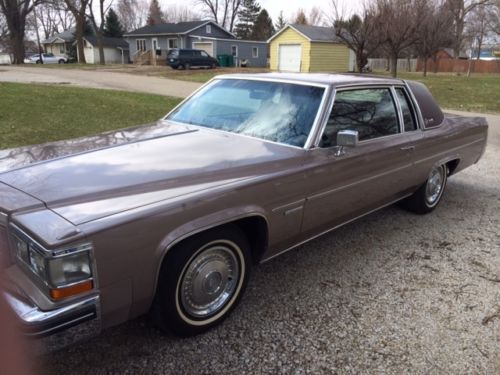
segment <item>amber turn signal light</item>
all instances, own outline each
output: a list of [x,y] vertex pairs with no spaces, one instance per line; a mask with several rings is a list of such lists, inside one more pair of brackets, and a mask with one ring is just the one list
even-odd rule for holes
[[82,293],[93,289],[93,284],[92,279],[84,282],[69,286],[57,289],[51,289],[50,294],[51,298],[55,300],[59,300],[64,298]]

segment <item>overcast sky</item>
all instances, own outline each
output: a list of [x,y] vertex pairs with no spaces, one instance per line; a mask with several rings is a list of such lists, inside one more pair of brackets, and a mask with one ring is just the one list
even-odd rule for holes
[[[266,9],[275,23],[278,17],[279,17],[280,11],[283,11],[283,15],[287,20],[292,17],[296,13],[298,9],[302,8],[306,11],[306,15],[312,7],[316,6],[323,10],[326,15],[331,15],[332,11],[331,0],[306,0],[308,1],[300,0],[257,0],[261,7]],[[363,0],[337,0],[344,13],[349,14],[359,9]],[[160,0],[160,4],[164,5],[177,4],[183,4],[177,0]],[[194,10],[201,12],[201,7],[196,2],[196,0],[191,0],[189,1],[192,5]]]

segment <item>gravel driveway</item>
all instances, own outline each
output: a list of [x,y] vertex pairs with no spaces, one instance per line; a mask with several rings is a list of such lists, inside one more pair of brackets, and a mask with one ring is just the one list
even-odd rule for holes
[[48,373],[74,374],[85,373],[149,374],[156,373],[187,374],[209,373],[250,374],[261,373],[284,374],[323,373],[388,373],[499,374],[500,367],[500,116],[490,116],[489,146],[481,162],[451,178],[442,202],[435,212],[426,216],[417,216],[394,207],[389,207],[313,241],[255,269],[245,297],[240,305],[221,326],[199,337],[183,339],[165,337],[141,318],[103,332],[100,337],[41,359]]

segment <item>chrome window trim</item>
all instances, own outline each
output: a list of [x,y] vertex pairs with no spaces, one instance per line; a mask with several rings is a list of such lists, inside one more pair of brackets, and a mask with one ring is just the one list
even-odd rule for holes
[[2,212],[0,212],[0,226],[2,226],[7,227],[8,221],[8,215],[6,213]]
[[[406,133],[410,133],[421,130],[419,118],[417,110],[417,106],[415,101],[413,97],[412,96],[411,91],[407,86],[403,85],[394,85],[394,90],[398,89],[402,89],[404,93],[406,93],[408,97],[410,103],[411,109],[413,113],[412,114],[416,123],[416,129],[409,131],[405,131],[403,122],[403,132]],[[399,105],[399,100],[398,103]]]
[[[250,77],[246,78],[239,77],[223,76],[221,77],[215,77],[200,87],[183,100],[163,117],[160,121],[168,121],[168,122],[185,126],[192,126],[201,129],[206,129],[219,132],[226,134],[232,134],[248,138],[283,146],[301,150],[308,150],[313,142],[315,132],[324,112],[324,106],[327,101],[329,94],[332,89],[331,85],[319,83],[285,79]],[[186,102],[199,92],[207,89],[218,80],[227,80],[225,79],[240,80],[270,82],[294,84],[304,86],[325,88],[314,120],[305,143],[303,147],[273,141],[238,133],[230,132],[219,129],[210,128],[205,126],[184,123],[168,119],[170,115]]]
[[365,140],[359,140],[358,145],[360,145],[368,143],[382,139],[386,139],[392,137],[400,136],[405,133],[402,128],[402,122],[400,116],[400,112],[398,104],[395,97],[394,88],[394,84],[381,84],[377,83],[377,84],[348,85],[336,87],[333,91],[331,97],[329,106],[327,114],[324,118],[320,131],[315,138],[314,149],[331,149],[338,146],[332,146],[325,148],[320,148],[319,143],[321,136],[323,133],[327,123],[330,114],[334,104],[337,92],[344,91],[358,90],[369,89],[389,89],[397,113],[399,132],[397,133]]
[[396,108],[399,126],[399,131],[400,133],[404,133],[404,120],[402,112],[402,109],[398,98],[397,97],[396,90],[394,86],[391,86],[390,89],[391,95]]
[[[403,80],[403,85],[406,89],[407,93],[408,93],[414,106],[415,112],[417,116],[417,125],[422,131],[429,130],[425,128],[425,125],[422,113],[417,101],[413,93],[406,80]],[[439,125],[435,127],[438,127],[442,124]]]

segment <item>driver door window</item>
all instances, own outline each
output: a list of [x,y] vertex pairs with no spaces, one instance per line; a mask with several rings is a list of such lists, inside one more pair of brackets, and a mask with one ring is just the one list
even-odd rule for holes
[[397,110],[389,88],[375,88],[371,89],[358,89],[338,91],[335,96],[335,101],[322,137],[320,147],[329,147],[336,146],[336,141],[337,133],[342,130],[354,130],[358,131],[359,137],[359,141],[364,141],[376,138],[398,134],[400,131],[398,120]]

